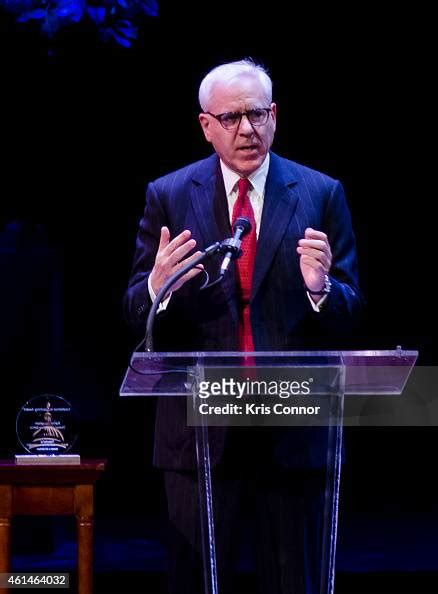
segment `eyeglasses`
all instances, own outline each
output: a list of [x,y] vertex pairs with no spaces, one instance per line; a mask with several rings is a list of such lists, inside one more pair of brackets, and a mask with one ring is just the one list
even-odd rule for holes
[[252,109],[245,112],[228,112],[216,115],[210,112],[204,112],[218,120],[222,127],[227,130],[235,129],[239,127],[243,116],[246,116],[252,126],[260,126],[266,124],[268,120],[269,114],[271,112],[271,108],[258,108],[256,109]]

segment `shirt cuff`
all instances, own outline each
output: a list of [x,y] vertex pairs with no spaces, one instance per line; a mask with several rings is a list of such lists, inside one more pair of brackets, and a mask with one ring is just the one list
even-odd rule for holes
[[[168,296],[159,305],[159,306],[157,310],[157,314],[161,312],[166,310],[169,302],[172,295],[171,291]],[[149,274],[148,281],[148,287],[149,295],[152,301],[153,303],[156,297],[156,296],[152,288],[151,283],[150,275]]]
[[318,313],[321,311],[321,307],[326,299],[327,299],[327,294],[323,295],[320,300],[316,303],[315,303],[311,297],[310,293],[307,290],[306,292],[309,300],[312,307],[314,311]]

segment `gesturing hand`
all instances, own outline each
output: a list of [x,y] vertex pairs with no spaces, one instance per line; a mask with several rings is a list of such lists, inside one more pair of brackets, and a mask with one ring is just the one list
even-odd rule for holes
[[326,234],[308,227],[305,231],[305,238],[299,240],[297,250],[300,255],[300,266],[302,274],[306,287],[312,291],[318,291],[323,289],[325,282],[325,275],[329,273],[332,261],[332,254],[328,239]]
[[[171,275],[196,258],[202,252],[198,251],[187,258],[184,257],[196,246],[196,240],[190,239],[191,233],[189,230],[185,230],[172,240],[170,240],[170,233],[167,227],[161,227],[160,242],[155,260],[154,266],[151,272],[150,279],[152,289],[156,295]],[[171,291],[176,291],[186,282],[201,272],[203,268],[201,264],[189,271],[172,286]]]

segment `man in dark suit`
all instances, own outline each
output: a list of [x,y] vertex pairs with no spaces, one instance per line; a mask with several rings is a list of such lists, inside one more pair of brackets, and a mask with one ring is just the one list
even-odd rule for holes
[[[242,214],[252,221],[252,230],[243,241],[243,255],[219,284],[200,292],[201,268],[190,271],[173,288],[157,314],[155,340],[157,350],[182,351],[199,350],[287,350],[322,347],[330,343],[326,339],[350,329],[362,306],[358,283],[355,245],[350,216],[341,184],[323,174],[280,157],[270,151],[276,127],[277,107],[272,101],[272,83],[264,68],[248,60],[215,67],[201,82],[199,98],[202,111],[199,118],[206,140],[213,145],[216,154],[157,180],[148,186],[145,211],[139,230],[133,269],[124,303],[126,315],[132,326],[142,333],[152,300],[171,274],[196,257],[198,250],[232,235],[231,222]],[[284,537],[278,536],[275,546],[266,536],[277,522],[280,531],[296,526],[303,509],[286,519],[289,493],[277,476],[269,475],[273,467],[299,469],[301,502],[310,497],[308,489],[322,493],[311,481],[301,481],[302,470],[324,465],[315,440],[292,435],[293,456],[284,464],[284,443],[291,445],[268,431],[262,444],[253,432],[242,440],[242,433],[210,428],[212,466],[216,469],[218,562],[225,571],[230,555],[229,528],[236,517],[236,502],[242,492],[240,470],[242,461],[258,461],[253,471],[260,476],[260,463],[270,477],[265,485],[257,484],[257,492],[263,494],[258,503],[281,511],[279,517],[266,526],[261,538],[268,543],[262,556],[270,572],[264,588],[270,592],[314,592],[297,566],[306,553],[302,535],[291,558],[279,560],[272,551]],[[185,403],[180,399],[163,399],[159,401],[156,424],[155,463],[164,470],[170,518],[175,538],[171,554],[172,592],[195,592],[195,586],[190,581],[199,541],[196,514],[195,444],[193,428],[187,427]],[[220,259],[205,264],[211,280],[217,277]]]

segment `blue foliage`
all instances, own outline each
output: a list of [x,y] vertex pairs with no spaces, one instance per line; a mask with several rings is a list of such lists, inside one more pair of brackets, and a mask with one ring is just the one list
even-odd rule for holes
[[88,6],[87,11],[89,16],[96,25],[100,25],[104,23],[106,13],[106,9],[103,7],[98,7]]
[[82,21],[87,21],[96,27],[102,39],[106,41],[113,40],[123,47],[130,47],[133,40],[138,37],[138,28],[142,17],[158,15],[158,0],[4,0],[0,0],[0,5],[15,15],[18,23],[37,22],[42,32],[48,36],[52,37],[62,28],[76,24]]

